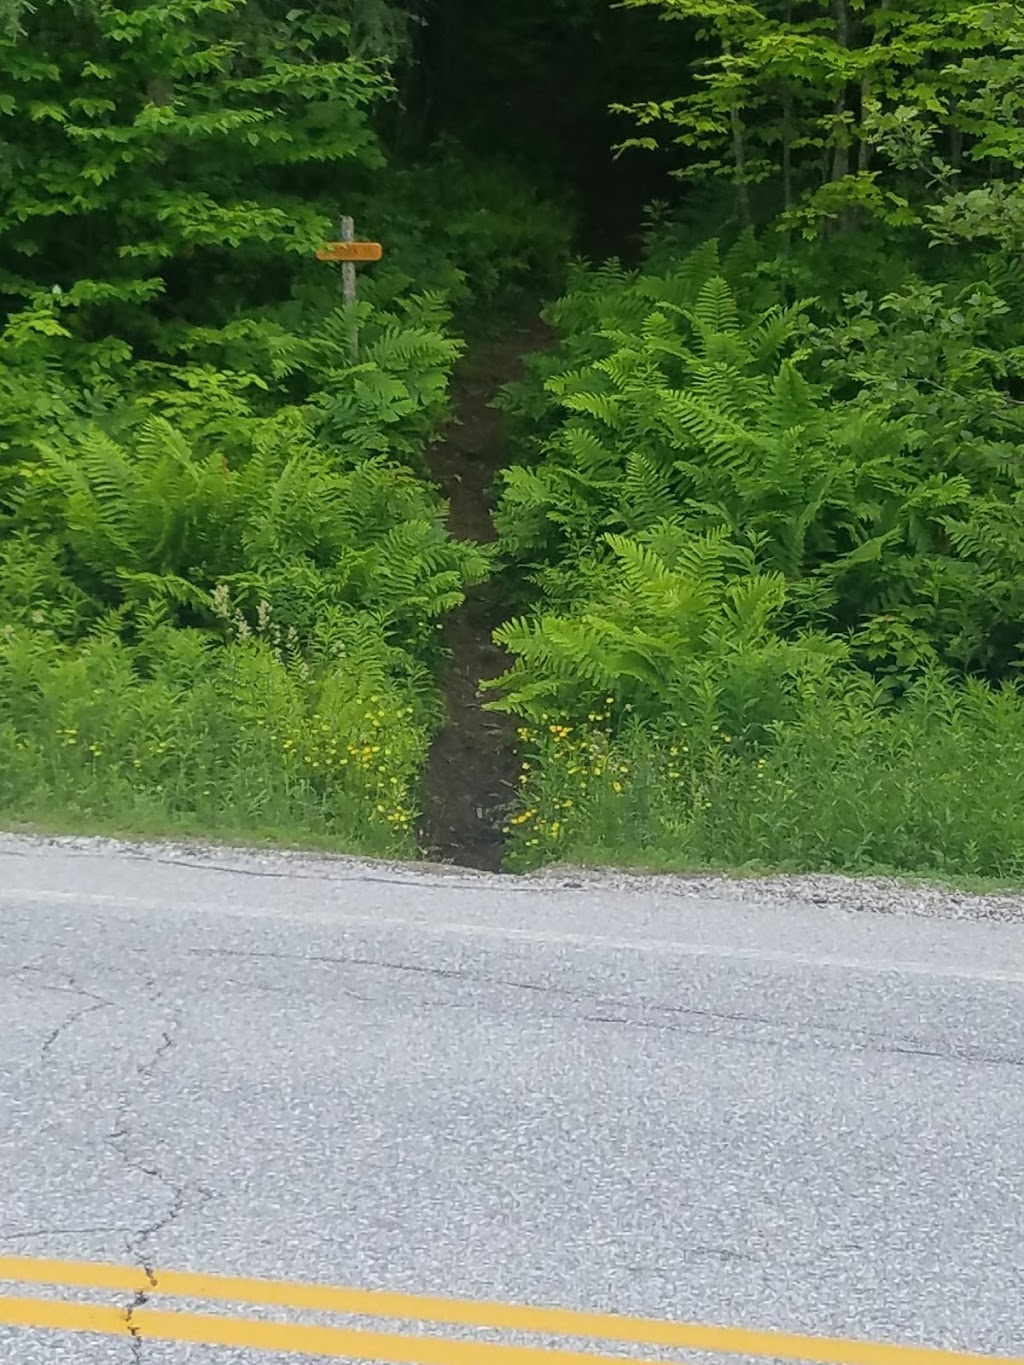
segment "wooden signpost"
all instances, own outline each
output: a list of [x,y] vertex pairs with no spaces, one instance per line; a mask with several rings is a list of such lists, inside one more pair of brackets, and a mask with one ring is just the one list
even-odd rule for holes
[[326,243],[316,253],[317,259],[327,261],[358,262],[381,260],[383,253],[382,247],[379,243],[348,241]]
[[[345,305],[354,307],[357,295],[356,278],[356,263],[378,261],[383,257],[382,244],[373,242],[359,242],[354,240],[354,222],[351,216],[343,216],[339,223],[340,241],[324,243],[316,252],[317,259],[324,261],[338,261],[342,263],[342,276],[343,298]],[[358,326],[354,316],[351,347],[353,360],[358,356]]]

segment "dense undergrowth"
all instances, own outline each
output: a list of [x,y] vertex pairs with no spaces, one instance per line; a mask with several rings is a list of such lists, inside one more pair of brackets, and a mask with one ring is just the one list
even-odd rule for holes
[[[0,215],[0,673],[0,811],[7,820],[317,841],[369,853],[415,854],[424,757],[440,720],[441,622],[490,568],[484,550],[447,534],[443,499],[424,478],[423,449],[447,418],[450,372],[464,347],[451,310],[472,326],[522,290],[556,282],[568,253],[568,217],[513,170],[445,148],[409,167],[385,165],[371,115],[390,87],[386,64],[344,19],[223,0],[151,5],[39,6],[20,15],[25,31],[0,45],[18,97],[4,102],[7,197]],[[364,273],[356,312],[341,307],[338,269],[313,258],[341,209],[387,243],[384,264]]]
[[[369,853],[414,855],[426,753],[441,721],[442,624],[470,587],[497,573],[510,614],[495,636],[514,659],[492,702],[519,718],[522,772],[509,814],[510,866],[571,858],[658,866],[875,869],[1018,880],[1024,875],[1024,354],[1024,19],[1008,4],[706,4],[701,0],[628,0],[688,27],[690,72],[679,96],[629,106],[637,146],[678,148],[688,194],[651,210],[641,266],[568,264],[571,215],[518,169],[445,140],[403,159],[381,133],[410,44],[407,10],[384,0],[303,10],[239,0],[11,4],[0,56],[11,79],[0,107],[0,587],[0,816],[7,821],[317,842]],[[502,396],[520,454],[501,482],[495,547],[452,540],[423,453],[449,416],[449,379],[469,333],[502,328],[514,302],[542,291],[556,340]],[[387,247],[383,263],[363,272],[357,308],[340,307],[337,270],[313,257],[342,211]]]
[[749,234],[724,255],[710,242],[664,271],[583,270],[548,315],[562,338],[502,400],[519,424],[529,459],[507,471],[497,517],[505,561],[533,585],[529,609],[498,632],[514,659],[499,704],[527,719],[520,810],[509,825],[519,866],[554,856],[687,866],[883,867],[1018,878],[1024,871],[1024,814],[1018,775],[1024,765],[1024,697],[1017,687],[1024,617],[1024,412],[1014,387],[1024,372],[1024,350],[1016,343],[1024,270],[1002,253],[973,260],[970,278],[932,285],[908,268],[903,286],[887,296],[782,301]]

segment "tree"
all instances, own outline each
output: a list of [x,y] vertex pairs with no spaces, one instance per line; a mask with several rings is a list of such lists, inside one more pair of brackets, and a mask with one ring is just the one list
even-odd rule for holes
[[154,300],[173,294],[175,313],[186,321],[194,304],[206,323],[264,287],[277,291],[290,274],[281,261],[305,259],[326,227],[324,207],[340,166],[376,163],[381,158],[368,111],[391,88],[385,59],[353,51],[353,27],[342,14],[323,7],[303,9],[230,0],[170,0],[72,5],[61,0],[40,0],[33,8],[7,6],[6,19],[21,29],[0,39],[0,61],[9,79],[0,100],[0,172],[6,191],[0,210],[0,309],[9,312],[44,297],[57,298],[86,338],[113,332],[155,352],[174,343]]
[[[665,19],[690,24],[712,51],[698,66],[696,89],[666,101],[621,106],[644,130],[668,127],[673,144],[704,155],[678,170],[685,177],[721,177],[734,184],[738,217],[745,225],[752,219],[751,186],[765,185],[769,211],[783,210],[783,225],[815,236],[823,220],[849,224],[856,210],[897,226],[919,222],[935,194],[954,196],[940,220],[954,234],[983,208],[1012,226],[1016,197],[1007,187],[990,189],[983,200],[968,199],[982,173],[990,181],[999,169],[1021,166],[1021,53],[1024,46],[1024,15],[1016,4],[1000,1],[967,5],[951,0],[789,0],[623,0],[627,8],[659,8]],[[659,141],[655,132],[643,131],[621,145],[651,147]]]

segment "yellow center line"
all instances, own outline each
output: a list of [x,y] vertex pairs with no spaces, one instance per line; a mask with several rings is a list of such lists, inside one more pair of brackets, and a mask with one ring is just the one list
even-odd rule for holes
[[[1024,1365],[1024,1357],[995,1356],[929,1347],[846,1340],[753,1329],[646,1319],[550,1308],[177,1271],[156,1270],[150,1275],[138,1267],[0,1256],[0,1282],[56,1285],[283,1308],[300,1311],[483,1328],[549,1337],[561,1336],[642,1346],[805,1361],[815,1365],[1019,1365]],[[601,1356],[482,1344],[377,1334],[338,1328],[318,1328],[185,1313],[161,1313],[141,1309],[130,1314],[133,1328],[143,1335],[174,1329],[171,1339],[258,1347],[302,1354],[345,1355],[378,1360],[454,1364],[465,1359],[518,1362],[602,1363]],[[128,1331],[126,1310],[0,1296],[0,1322],[15,1323],[14,1311],[37,1314],[29,1325],[61,1327],[55,1319],[40,1323],[38,1314],[100,1314],[96,1321],[120,1322],[123,1333]],[[340,1343],[340,1349],[288,1345],[307,1340],[309,1332],[335,1333],[324,1340]],[[215,1336],[179,1335],[191,1331],[215,1331]],[[115,1330],[78,1325],[64,1330]],[[281,1343],[270,1348],[268,1331]]]
[[[129,1316],[128,1310],[27,1298],[9,1299],[0,1296],[0,1324],[176,1342],[184,1342],[324,1358],[387,1362],[391,1365],[624,1365],[624,1358],[585,1353],[556,1351],[364,1331],[202,1314],[133,1310]],[[646,1365],[630,1361],[628,1365]]]
[[[199,1314],[122,1309],[28,1298],[10,1299],[0,1296],[0,1323],[32,1328],[52,1329],[177,1342],[185,1342],[327,1358],[341,1358],[386,1362],[390,1365],[624,1365],[624,1357],[422,1337]],[[937,1357],[949,1359],[948,1353],[904,1347],[903,1362],[930,1362]],[[868,1344],[845,1343],[860,1347],[859,1360],[872,1360]]]

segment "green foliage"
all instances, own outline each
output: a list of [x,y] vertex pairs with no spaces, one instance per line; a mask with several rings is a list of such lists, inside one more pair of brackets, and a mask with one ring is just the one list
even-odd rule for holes
[[534,600],[495,635],[514,658],[493,704],[525,718],[519,807],[509,825],[515,867],[553,858],[677,867],[750,866],[1020,877],[1024,701],[1013,683],[1022,662],[1024,603],[1024,418],[1021,408],[1020,270],[1007,254],[977,259],[946,284],[928,284],[906,271],[896,290],[781,303],[775,263],[747,235],[724,257],[712,242],[680,261],[655,242],[658,270],[576,272],[567,295],[547,311],[562,337],[502,399],[519,428],[524,461],[506,472],[497,518],[507,570],[529,576]]
[[1014,343],[1022,279],[1019,272],[998,259],[990,262],[989,277],[957,290],[913,285],[876,303],[864,296],[851,299],[845,315],[818,335],[819,357],[834,396],[853,411],[876,414],[908,431],[908,448],[903,480],[906,519],[899,557],[894,556],[895,537],[869,573],[874,577],[887,568],[886,580],[872,589],[861,567],[848,582],[849,590],[874,602],[875,615],[864,643],[873,662],[882,626],[896,637],[913,631],[921,657],[933,650],[954,665],[1000,678],[1020,662],[1024,537],[1020,515],[1024,491],[1024,414],[1015,393],[1024,372],[1024,349]]
[[527,868],[549,859],[673,870],[772,870],[908,874],[944,879],[981,878],[1019,884],[1024,874],[1024,696],[1012,685],[996,691],[974,682],[962,688],[936,672],[921,677],[895,708],[865,675],[841,676],[802,689],[793,715],[775,727],[768,745],[753,746],[724,727],[706,733],[668,715],[655,727],[626,722],[608,734],[609,706],[602,705],[578,726],[555,722],[519,732],[525,755],[518,812],[510,823],[512,867]]
[[[509,704],[543,696],[545,706],[572,710],[571,692],[560,690],[572,671],[599,691],[614,680],[589,675],[594,660],[615,658],[600,622],[642,627],[680,668],[691,654],[678,635],[683,588],[678,582],[664,597],[658,629],[648,614],[651,590],[711,536],[729,551],[739,584],[785,583],[771,630],[795,640],[803,630],[826,630],[854,647],[855,655],[900,683],[933,659],[999,676],[1020,661],[1024,538],[1019,537],[1024,419],[1010,387],[1021,377],[1021,349],[1004,347],[1007,306],[991,282],[952,292],[915,284],[877,304],[855,297],[837,321],[816,321],[810,302],[753,309],[738,261],[747,254],[743,245],[723,264],[712,244],[667,276],[600,273],[550,311],[568,332],[558,352],[542,360],[531,381],[506,394],[506,404],[521,420],[546,407],[539,459],[507,471],[497,517],[503,553],[528,571],[554,613],[501,639],[524,657]],[[621,582],[623,536],[636,548],[650,580]],[[668,698],[654,691],[644,701],[645,714],[657,714]],[[547,644],[565,630],[575,643]],[[537,670],[551,670],[542,689]]]
[[449,141],[441,141],[423,160],[390,168],[383,187],[378,176],[368,177],[367,188],[353,196],[354,211],[367,232],[388,240],[384,265],[377,267],[367,296],[377,301],[407,288],[440,287],[477,330],[487,320],[500,327],[510,308],[547,296],[561,288],[569,256],[574,223],[564,195],[541,191],[526,172],[492,154],[480,157]]
[[665,19],[682,22],[711,48],[696,66],[694,87],[676,96],[616,106],[635,120],[641,130],[623,146],[657,147],[661,129],[692,156],[678,173],[691,178],[720,177],[735,186],[737,220],[745,225],[753,221],[757,186],[770,186],[770,214],[783,210],[782,225],[815,237],[824,221],[850,226],[870,216],[896,229],[931,220],[934,231],[947,238],[989,236],[1004,246],[1020,240],[1021,90],[1024,16],[1013,0],[963,5],[952,0],[910,0],[895,7],[886,0],[748,0],[625,0],[626,8],[659,10]]
[[217,590],[228,590],[234,603],[251,617],[261,603],[303,646],[326,617],[363,612],[413,651],[425,647],[434,621],[461,601],[464,583],[482,578],[487,565],[475,547],[454,542],[443,531],[441,505],[410,472],[380,460],[363,461],[347,472],[339,471],[325,454],[280,430],[276,445],[261,439],[247,462],[234,469],[223,452],[202,456],[163,419],[151,418],[134,430],[130,446],[92,428],[70,449],[46,447],[12,519],[14,526],[48,534],[68,578],[87,592],[97,615],[159,600],[175,607],[183,624],[197,617],[214,626]]
[[643,719],[669,714],[705,731],[721,722],[748,736],[763,735],[771,724],[788,714],[801,683],[828,670],[844,654],[841,644],[811,633],[788,641],[778,633],[778,619],[787,598],[783,574],[758,572],[752,551],[733,544],[725,527],[693,536],[662,522],[648,537],[607,536],[612,559],[601,566],[603,587],[569,615],[546,614],[505,624],[494,636],[516,658],[513,667],[494,684],[506,694],[496,705],[536,720],[553,711],[573,717],[586,713],[605,692],[613,692],[620,707]]
[[[448,411],[448,385],[451,369],[464,347],[450,335],[451,311],[442,293],[400,295],[388,309],[361,302],[353,313],[343,308],[323,314],[291,304],[277,309],[241,338],[250,365],[254,345],[259,346],[259,380],[282,398],[302,392],[319,442],[344,460],[363,453],[386,453],[416,464],[425,442],[434,435]],[[213,356],[221,348],[216,333],[211,339]],[[358,352],[353,354],[353,339],[358,329]]]
[[172,628],[151,610],[135,646],[126,646],[107,630],[96,633],[76,649],[60,645],[48,631],[9,625],[0,628],[0,818],[141,833],[178,833],[220,838],[270,837],[300,843],[320,842],[369,854],[410,857],[414,850],[419,778],[435,717],[430,706],[390,674],[377,650],[366,646],[319,666],[286,658],[270,639],[242,632],[224,646],[202,632]]
[[[459,347],[437,329],[447,318],[438,301],[411,299],[403,316],[365,316],[365,350],[353,366],[345,316],[326,313],[308,339],[265,318],[191,339],[192,356],[248,359],[249,370],[220,369],[206,360],[133,366],[119,390],[113,371],[98,363],[95,387],[68,387],[62,354],[89,355],[57,329],[14,322],[4,340],[12,360],[3,380],[21,402],[5,411],[0,518],[0,629],[9,648],[0,719],[0,808],[9,817],[119,823],[123,827],[332,840],[366,852],[410,853],[418,805],[417,786],[431,731],[439,721],[436,692],[441,620],[489,567],[481,551],[446,534],[443,502],[401,459],[431,433],[445,408],[448,369]],[[285,403],[288,387],[311,394],[305,402]]]
[[[391,90],[389,62],[403,46],[407,15],[392,4],[334,0],[314,11],[244,0],[189,0],[161,6],[49,2],[11,12],[0,45],[11,88],[0,99],[0,171],[13,190],[0,207],[0,628],[3,632],[0,810],[124,823],[134,811],[147,827],[314,835],[373,852],[411,852],[422,763],[440,712],[437,697],[443,619],[490,570],[486,553],[447,534],[443,501],[423,479],[423,451],[448,415],[448,379],[463,346],[452,333],[451,299],[492,303],[532,277],[549,279],[567,253],[568,222],[507,167],[476,165],[452,147],[413,170],[386,171],[371,113]],[[359,305],[339,307],[340,272],[312,255],[344,209],[386,242],[385,264],[362,272]]]
[[[0,101],[2,177],[10,190],[0,210],[0,294],[31,300],[51,291],[66,299],[68,326],[90,340],[115,326],[135,344],[160,347],[160,311],[147,305],[168,294],[178,315],[230,316],[237,292],[252,295],[254,284],[276,263],[275,289],[300,269],[328,227],[324,201],[316,202],[316,185],[326,188],[325,172],[340,165],[379,162],[380,152],[366,114],[390,87],[382,62],[352,52],[348,22],[331,13],[257,6],[246,0],[177,0],[122,9],[106,0],[79,9],[51,0],[23,13],[21,36],[0,41],[0,59],[8,76],[8,91]],[[82,241],[87,242],[88,274],[83,269]],[[295,194],[298,175],[307,191]]]
[[[560,337],[501,398],[521,451],[500,482],[498,555],[513,616],[496,635],[513,660],[491,703],[529,719],[523,809],[512,818],[519,858],[619,848],[631,857],[1018,874],[1022,703],[1013,683],[1024,660],[1024,206],[1024,18],[1010,0],[742,0],[628,0],[610,16],[602,0],[568,0],[507,14],[482,3],[456,34],[448,7],[333,0],[309,10],[276,0],[0,1],[0,177],[8,191],[0,206],[0,812],[154,827],[312,835],[369,851],[410,852],[418,776],[437,720],[442,621],[492,568],[492,550],[451,540],[443,503],[422,479],[425,450],[448,417],[448,380],[461,352],[451,308],[475,331],[501,325],[510,303],[561,286],[574,191],[601,202],[605,224],[621,210],[606,182],[539,191],[558,158],[600,169],[605,157],[546,76],[572,55],[615,44],[596,70],[622,72],[621,102],[645,147],[668,139],[693,195],[647,215],[645,268],[577,266],[546,316]],[[340,306],[340,270],[313,257],[342,212],[386,248],[383,263],[360,271],[359,304]],[[486,155],[467,155],[433,116],[443,105]],[[382,128],[421,157],[387,163]],[[591,71],[579,107],[611,99]],[[732,245],[691,247],[698,222]],[[459,52],[482,60],[456,92]],[[494,155],[497,146],[527,154],[528,173]],[[549,152],[553,117],[569,153]]]

